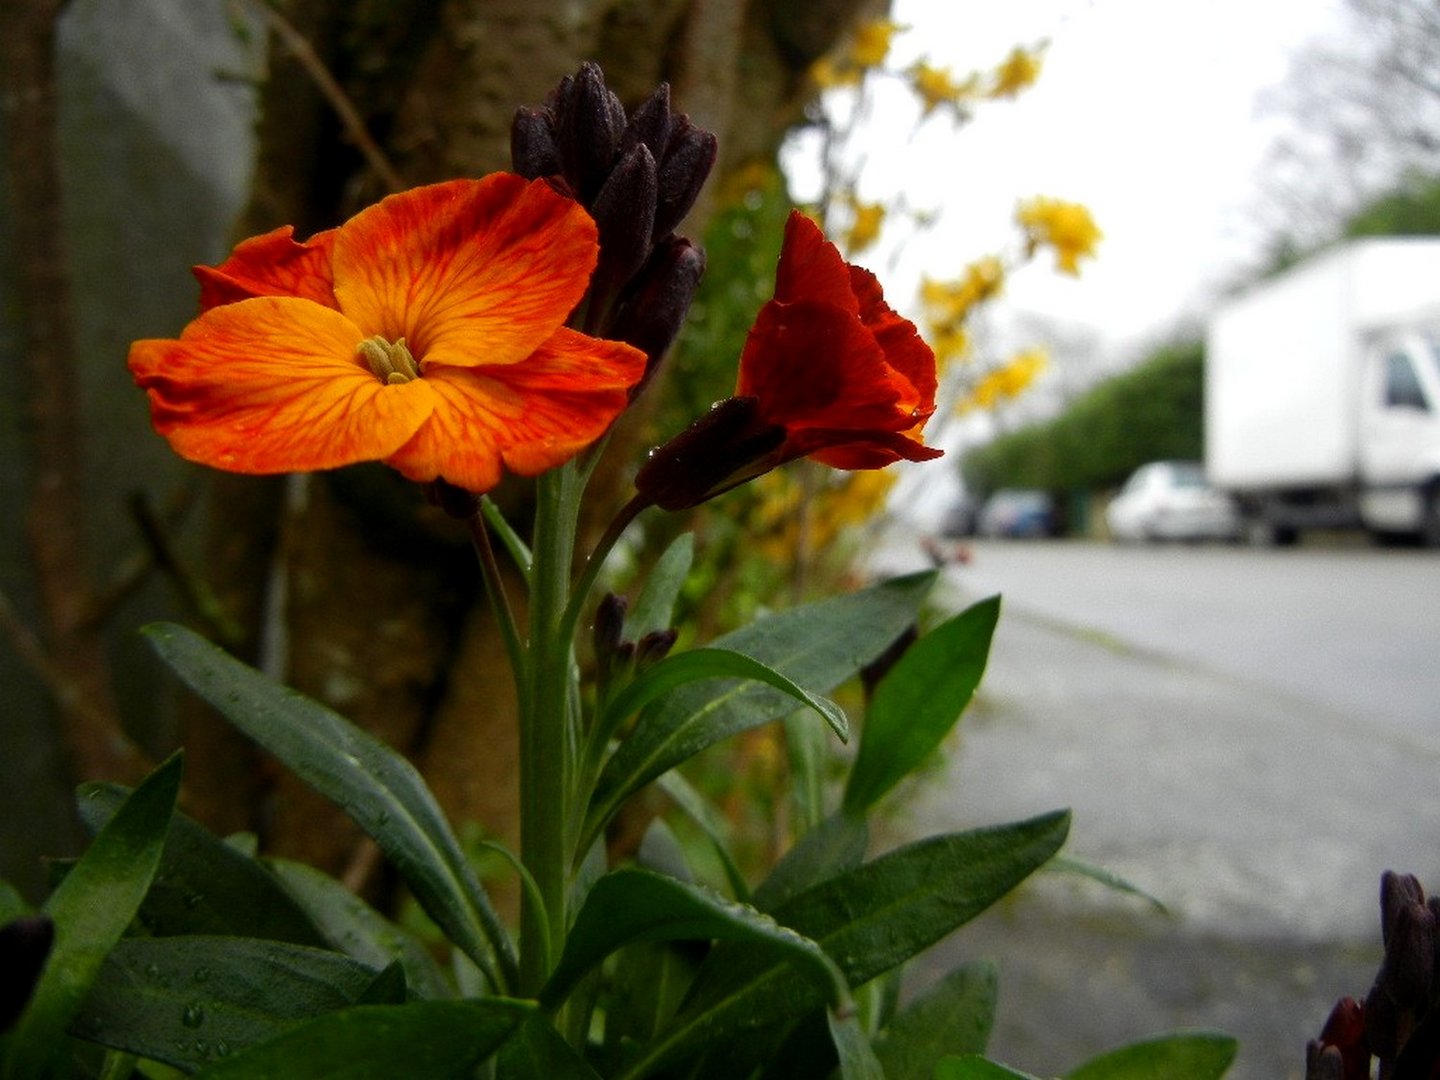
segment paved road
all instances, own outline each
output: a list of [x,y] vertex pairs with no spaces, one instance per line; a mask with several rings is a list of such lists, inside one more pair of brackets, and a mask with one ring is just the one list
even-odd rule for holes
[[[1279,552],[1231,548],[1118,548],[1085,544],[974,544],[971,565],[946,571],[951,604],[998,592],[1006,597],[989,672],[947,763],[912,799],[907,827],[921,833],[1006,819],[1066,804],[1076,811],[1069,852],[1121,874],[1168,904],[1169,918],[1087,883],[1051,874],[953,939],[948,957],[990,954],[1002,960],[1001,1020],[992,1052],[1040,1075],[1062,1072],[1087,1054],[1154,1032],[1184,1026],[1219,1027],[1243,1038],[1234,1080],[1299,1076],[1301,1049],[1340,993],[1364,994],[1378,959],[1377,885],[1382,869],[1407,869],[1440,891],[1440,559],[1425,552],[1315,549]],[[884,558],[897,568],[911,557],[907,544],[891,543]]]

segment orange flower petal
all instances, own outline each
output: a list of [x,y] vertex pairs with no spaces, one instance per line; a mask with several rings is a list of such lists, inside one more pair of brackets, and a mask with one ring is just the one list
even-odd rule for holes
[[386,462],[414,481],[427,481],[440,477],[474,492],[484,492],[499,482],[503,467],[523,476],[535,475],[565,462],[600,437],[628,402],[628,389],[644,374],[645,354],[625,344],[595,339],[563,327],[522,363],[491,367],[431,366],[422,378],[437,394],[436,410],[415,436]]
[[229,471],[260,474],[319,470],[388,456],[410,439],[436,406],[434,392],[420,379],[396,386],[384,386],[355,354],[363,333],[341,313],[306,300],[264,296],[215,307],[192,322],[178,340],[143,340],[132,344],[128,363],[137,383],[148,392],[154,426],[184,458]]
[[336,307],[330,272],[330,249],[335,230],[318,233],[302,244],[293,240],[293,226],[284,226],[265,234],[248,239],[237,245],[230,256],[217,267],[195,266],[192,271],[201,284],[201,312],[219,305],[259,296],[287,296],[304,298],[332,308]]
[[556,193],[548,184],[502,173],[475,180],[460,180],[431,185],[389,197],[356,215],[338,230],[332,260],[340,308],[368,333],[395,340],[403,336],[421,365],[491,366],[521,362],[553,334],[583,295],[599,254],[595,223],[577,203]]

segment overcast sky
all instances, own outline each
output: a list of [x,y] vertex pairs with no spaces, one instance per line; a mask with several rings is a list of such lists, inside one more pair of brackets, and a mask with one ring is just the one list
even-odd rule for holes
[[890,251],[869,258],[903,305],[922,271],[941,278],[957,273],[968,260],[1014,242],[1013,209],[1018,198],[1042,193],[1087,204],[1105,234],[1097,260],[1086,265],[1080,281],[1053,273],[1044,258],[1011,281],[1009,304],[1094,327],[1112,352],[1164,333],[1183,313],[1204,314],[1206,293],[1256,253],[1256,174],[1278,119],[1257,113],[1256,94],[1282,79],[1295,46],[1336,26],[1339,0],[1032,0],[1010,4],[955,3],[951,0],[894,0],[893,18],[913,28],[893,40],[891,66],[903,67],[923,55],[957,73],[991,68],[1014,44],[1050,40],[1040,81],[1017,100],[983,105],[973,122],[954,135],[948,122],[933,118],[911,139],[915,110],[900,87],[879,88],[861,195],[880,200],[902,189],[913,206],[944,210],[937,229],[909,240],[889,271]]

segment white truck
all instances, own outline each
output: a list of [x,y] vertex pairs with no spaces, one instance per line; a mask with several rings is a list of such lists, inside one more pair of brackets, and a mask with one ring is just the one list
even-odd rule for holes
[[1208,325],[1205,372],[1205,455],[1207,480],[1237,501],[1252,541],[1290,544],[1304,528],[1363,526],[1378,536],[1416,535],[1432,546],[1440,546],[1440,236],[1359,239],[1319,254],[1219,305]]

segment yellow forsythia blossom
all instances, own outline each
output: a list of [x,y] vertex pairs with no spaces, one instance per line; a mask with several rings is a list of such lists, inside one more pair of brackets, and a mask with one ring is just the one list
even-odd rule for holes
[[857,66],[866,69],[878,66],[883,63],[889,51],[892,39],[896,33],[904,29],[903,25],[884,19],[876,19],[862,24],[857,30],[850,48],[849,58]]
[[819,59],[810,67],[810,79],[821,89],[829,89],[846,86],[859,85],[863,71],[849,64],[846,58],[839,59],[827,56]]
[[923,116],[943,105],[959,108],[963,102],[976,96],[978,88],[978,75],[972,74],[964,82],[956,82],[948,68],[939,68],[921,60],[911,70],[912,88],[923,104]]
[[1019,204],[1016,214],[1017,223],[1026,231],[1031,253],[1041,244],[1049,244],[1055,249],[1057,269],[1073,275],[1079,275],[1078,258],[1093,257],[1095,247],[1103,234],[1096,225],[1088,209],[1082,205],[1042,196],[1038,196]]
[[965,318],[973,307],[997,295],[1004,285],[1005,269],[1000,259],[994,256],[987,256],[967,266],[959,279],[948,282],[937,282],[926,278],[922,279],[922,299],[939,320],[957,320]]
[[963,357],[968,353],[970,345],[969,337],[964,327],[956,323],[932,323],[928,340],[939,364],[943,364],[952,359]]
[[878,240],[886,212],[885,205],[877,203],[864,203],[851,199],[853,219],[844,241],[848,254],[855,254],[871,246]]
[[1041,67],[1041,49],[1028,50],[1017,45],[1003,62],[993,72],[993,83],[989,91],[991,98],[1014,97],[1022,90],[1033,84],[1038,77]]
[[1001,401],[1017,397],[1031,384],[1048,363],[1048,357],[1044,350],[1039,348],[1034,348],[1018,353],[1003,365],[986,373],[959,404],[958,410],[962,412],[991,408]]

